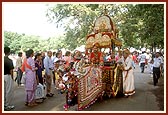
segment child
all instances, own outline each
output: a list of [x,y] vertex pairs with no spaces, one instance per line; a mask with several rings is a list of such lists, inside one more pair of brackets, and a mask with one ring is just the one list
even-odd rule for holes
[[64,93],[65,89],[65,85],[62,79],[59,79],[59,89],[61,94]]
[[59,74],[59,60],[56,60],[54,63],[54,67],[55,81],[55,89],[59,89],[58,83],[59,77],[60,79]]

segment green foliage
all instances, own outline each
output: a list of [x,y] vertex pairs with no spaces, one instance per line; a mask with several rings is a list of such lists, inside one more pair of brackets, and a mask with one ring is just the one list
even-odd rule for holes
[[164,5],[162,4],[105,4],[107,5],[101,4],[58,4],[48,8],[46,15],[51,22],[55,23],[56,27],[58,28],[61,26],[63,26],[66,32],[64,36],[55,37],[49,38],[46,40],[42,40],[39,36],[35,36],[15,33],[6,31],[4,33],[4,46],[9,46],[12,51],[16,53],[20,51],[24,51],[31,48],[35,51],[41,51],[54,50],[62,48],[66,48],[67,49],[72,50],[79,46],[85,45],[86,36],[92,32],[93,27],[95,19],[102,15],[104,11],[105,7],[108,11],[108,15],[112,18],[112,20],[116,26],[119,30],[119,39],[121,39],[124,47],[133,47],[137,48],[145,46],[148,48],[159,47],[164,48]]
[[21,39],[21,35],[17,33],[14,33],[5,31],[4,34],[4,46],[9,46],[10,47],[12,52],[15,52],[20,50],[21,46],[20,39]]
[[62,42],[63,36],[60,40],[60,38],[55,38],[55,37],[43,40],[43,39],[40,38],[42,37],[31,35],[19,34],[17,33],[5,31],[4,34],[4,46],[9,46],[11,49],[12,53],[17,53],[21,51],[25,51],[24,52],[29,49],[33,49],[36,52],[44,51],[53,50],[59,49],[64,47],[64,44]]
[[[119,29],[119,36],[123,43],[124,48],[125,47],[134,47],[138,48],[144,46],[148,47],[148,48],[157,46],[164,46],[164,12],[164,5],[162,4],[139,4],[135,5],[131,4],[118,4],[120,5],[112,4],[105,5],[103,4],[57,4],[56,6],[52,7],[49,8],[47,12],[47,16],[51,22],[55,22],[57,26],[58,27],[62,25],[64,25],[64,27],[66,31],[64,43],[67,48],[72,49],[80,45],[85,44],[85,38],[88,34],[92,32],[93,24],[96,18],[100,16],[104,10],[105,6],[108,11],[109,16],[111,17],[113,21]],[[68,20],[68,23],[65,23],[65,20]]]
[[[121,24],[121,31],[122,35],[124,38],[124,44],[127,46],[144,46],[148,48],[156,47],[156,43],[158,48],[158,46],[164,46],[164,6],[163,4],[139,4],[137,5],[136,5],[128,7],[128,11],[125,15],[125,19],[124,23]],[[130,29],[125,29],[128,28]]]
[[22,43],[21,47],[23,51],[25,51],[31,48],[32,49],[35,51],[37,51],[39,48],[39,40],[38,36],[23,36],[21,40],[21,45]]
[[[72,50],[81,45],[85,44],[85,39],[86,35],[90,33],[92,29],[93,25],[93,22],[98,15],[99,11],[97,11],[99,5],[95,4],[92,5],[88,4],[59,4],[55,6],[48,9],[47,15],[50,20],[51,21],[57,23],[57,27],[58,27],[63,24],[64,24],[65,31],[66,31],[64,43],[65,43],[65,48]],[[66,24],[65,21],[68,20],[68,21]]]

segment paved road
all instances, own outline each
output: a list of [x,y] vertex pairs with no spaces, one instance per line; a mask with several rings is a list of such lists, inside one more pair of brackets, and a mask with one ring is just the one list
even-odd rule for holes
[[[145,71],[145,73],[140,73],[140,69],[138,65],[136,65],[136,69],[134,70],[135,80],[136,93],[132,97],[126,98],[122,97],[118,98],[114,98],[108,99],[102,101],[98,101],[88,108],[83,110],[84,111],[108,111],[112,112],[125,111],[150,111],[148,112],[155,111],[161,111],[159,107],[159,104],[156,98],[156,96],[151,92],[159,87],[160,86],[153,86],[152,81],[153,78],[151,77],[150,76],[149,72]],[[16,83],[15,85],[14,101],[15,109],[12,111],[21,111],[25,112],[30,111],[39,111],[48,112],[46,111],[59,112],[64,111],[63,105],[65,104],[65,95],[61,94],[57,94],[59,93],[53,88],[55,93],[54,97],[47,98],[44,102],[36,106],[32,107],[28,107],[24,105],[24,96],[25,98],[24,86],[17,87]],[[70,108],[69,111],[75,111],[77,106],[77,105]],[[158,82],[162,82],[164,81],[160,81]]]

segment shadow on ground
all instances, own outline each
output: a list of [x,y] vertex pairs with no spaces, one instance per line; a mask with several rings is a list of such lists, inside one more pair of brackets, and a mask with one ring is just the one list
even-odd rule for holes
[[[164,110],[164,76],[162,76],[159,80],[159,81],[156,87],[158,87],[151,90],[151,92],[156,96],[156,100],[158,103],[158,107],[159,105],[160,110]],[[148,83],[152,85],[153,85],[153,84],[152,80],[151,82]]]

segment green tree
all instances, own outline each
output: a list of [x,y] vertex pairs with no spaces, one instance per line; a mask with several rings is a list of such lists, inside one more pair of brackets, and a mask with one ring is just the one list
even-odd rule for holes
[[[49,8],[47,12],[47,16],[51,22],[54,22],[57,26],[58,27],[62,25],[64,25],[65,31],[66,31],[65,35],[65,39],[64,41],[67,48],[73,49],[79,45],[85,44],[85,38],[92,30],[95,19],[101,15],[105,6],[109,12],[108,13],[112,20],[116,25],[119,29],[119,37],[122,41],[124,47],[134,47],[138,48],[144,46],[151,47],[155,47],[157,43],[157,46],[164,46],[164,12],[164,5],[162,4],[110,4],[106,5],[100,4],[57,4],[56,6],[52,7]],[[69,23],[65,23],[66,20]]]
[[164,48],[164,4],[105,4],[107,5],[101,4],[58,4],[48,8],[46,15],[51,22],[55,23],[57,28],[63,26],[66,32],[64,36],[55,37],[51,37],[43,41],[39,36],[31,35],[19,34],[15,32],[4,31],[4,46],[9,46],[13,52],[17,53],[22,50],[24,51],[31,48],[35,51],[41,51],[54,50],[62,48],[66,48],[72,50],[81,45],[85,45],[86,36],[92,32],[95,19],[103,14],[105,7],[108,11],[108,14],[111,18],[113,22],[119,30],[119,39],[121,39],[124,47],[133,47],[137,48],[145,46],[148,48],[153,48],[157,47]]
[[16,54],[19,50],[20,52],[21,45],[20,41],[22,36],[23,35],[21,35],[17,33],[6,31],[4,31],[4,46],[9,46],[10,47],[12,52],[16,52]]
[[35,51],[39,51],[39,37],[37,36],[23,36],[21,40],[21,47],[23,51],[25,51],[29,49],[33,49]]
[[52,50],[60,49],[65,47],[64,40],[64,36],[55,37],[51,37],[47,39],[41,39],[41,37],[40,36],[30,35],[20,34],[12,32],[5,31],[4,34],[4,46],[9,46],[11,49],[13,53],[18,53],[20,51],[25,51],[31,48],[32,49],[36,52]]
[[[136,6],[137,10],[140,9],[142,9],[142,11],[138,13],[137,13],[139,17],[140,17],[143,22],[144,29],[143,27],[141,30],[144,34],[142,36],[142,42],[146,43],[150,46],[155,47],[159,47],[160,45],[162,49],[164,45],[164,5],[162,4],[143,4],[145,5]],[[143,18],[142,16],[143,14]]]
[[[127,21],[124,17],[124,15],[128,12],[128,8],[126,7],[130,7],[133,5],[122,5],[110,4],[106,5],[102,4],[74,4],[76,5],[68,4],[57,4],[57,5],[48,9],[47,17],[51,20],[49,21],[56,23],[58,27],[63,23],[64,23],[65,19],[69,19],[69,23],[64,24],[66,33],[64,42],[65,42],[67,48],[72,49],[73,49],[81,45],[85,44],[85,39],[88,34],[92,32],[93,27],[95,19],[103,14],[104,12],[105,6],[108,11],[109,16],[112,17],[112,20],[117,27],[122,29],[121,22],[123,22],[127,23]],[[127,34],[129,37],[125,36],[124,32],[121,32],[120,37],[122,38],[123,36],[121,35],[124,35],[124,38],[133,39],[132,36],[130,37],[130,33]],[[134,41],[132,41],[132,44],[124,44],[127,45],[134,45]],[[128,24],[127,27],[129,26],[130,27],[133,29],[135,29],[130,26],[132,24]],[[126,39],[123,39],[123,40],[127,42]],[[132,31],[132,35],[134,35],[133,33]]]
[[64,26],[66,32],[65,35],[64,43],[65,48],[67,48],[71,50],[74,49],[79,46],[86,43],[85,42],[86,35],[90,33],[92,29],[93,23],[93,22],[100,12],[98,9],[99,5],[95,4],[92,5],[88,4],[57,4],[57,5],[48,9],[47,16],[50,20],[52,22],[56,23],[58,27],[64,23],[64,22],[68,20],[68,21]]
[[164,6],[163,4],[136,4],[138,5],[134,5],[127,7],[128,11],[123,15],[124,19],[123,24],[122,22],[120,26],[121,30],[121,33],[124,39],[124,44],[127,46],[134,46],[151,48],[152,47],[156,47],[156,43],[158,47],[159,46],[164,46]]

